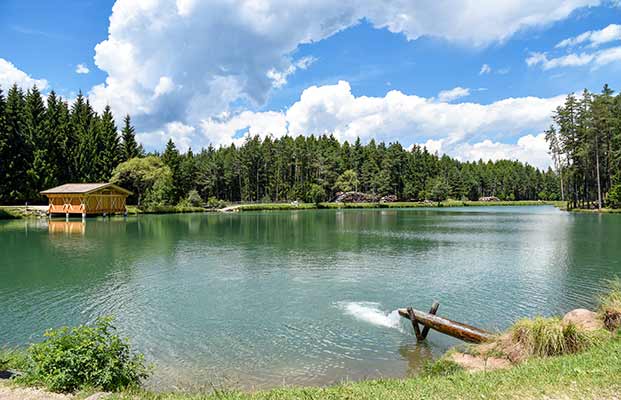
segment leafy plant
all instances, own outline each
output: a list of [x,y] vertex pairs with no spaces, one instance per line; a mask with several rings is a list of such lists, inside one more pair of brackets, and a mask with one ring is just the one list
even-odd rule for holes
[[609,192],[606,198],[606,203],[609,207],[617,209],[617,208],[621,208],[621,184],[617,184],[612,187]]
[[31,345],[28,351],[28,365],[23,379],[28,383],[42,385],[55,392],[71,392],[85,388],[95,388],[107,391],[116,391],[130,387],[137,387],[142,380],[148,377],[148,369],[145,365],[143,355],[132,353],[128,341],[119,337],[112,323],[112,317],[99,318],[93,325],[82,325],[74,328],[64,327],[47,331],[43,342]]

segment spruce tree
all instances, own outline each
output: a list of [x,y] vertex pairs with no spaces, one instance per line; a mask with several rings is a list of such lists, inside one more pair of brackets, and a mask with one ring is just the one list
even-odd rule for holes
[[40,197],[39,192],[42,190],[50,187],[53,180],[53,172],[49,157],[50,141],[49,132],[46,128],[45,120],[46,114],[46,110],[40,92],[35,84],[27,93],[25,99],[25,124],[27,140],[32,148],[32,158],[28,159],[29,167],[28,171],[29,179],[29,187],[26,193],[28,199],[35,199]]
[[103,147],[99,156],[99,170],[100,180],[107,182],[110,178],[114,169],[119,163],[122,156],[120,143],[118,133],[110,107],[106,106],[100,120],[99,129],[99,137]]
[[0,185],[2,185],[0,192],[4,197],[4,202],[15,203],[20,203],[28,200],[28,194],[31,189],[29,186],[30,179],[28,174],[29,166],[29,160],[31,160],[32,150],[26,131],[25,108],[24,95],[22,91],[17,85],[13,85],[7,95],[6,106],[5,111],[6,125],[4,138],[6,144],[1,159],[4,166],[5,176],[0,178]]
[[142,152],[140,149],[135,137],[135,130],[131,123],[131,119],[129,115],[126,115],[124,119],[124,125],[121,134],[122,138],[121,149],[122,161],[126,161],[132,158],[139,157]]

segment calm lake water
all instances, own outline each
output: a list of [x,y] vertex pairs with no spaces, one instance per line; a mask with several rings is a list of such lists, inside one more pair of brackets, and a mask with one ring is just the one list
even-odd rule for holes
[[425,360],[440,354],[457,341],[432,331],[426,344],[417,346],[410,327],[398,318],[393,310],[409,305],[426,310],[435,298],[441,303],[439,314],[491,330],[503,329],[520,317],[563,313],[573,308],[593,306],[605,280],[621,274],[621,215],[575,215],[545,206],[394,210],[347,210],[146,216],[82,222],[46,221],[0,221],[0,345],[19,345],[40,339],[45,328],[89,322],[101,315],[114,315],[120,331],[156,366],[150,387],[160,389],[199,389],[212,384],[246,388],[263,388],[282,384],[321,385],[348,379],[415,374]]

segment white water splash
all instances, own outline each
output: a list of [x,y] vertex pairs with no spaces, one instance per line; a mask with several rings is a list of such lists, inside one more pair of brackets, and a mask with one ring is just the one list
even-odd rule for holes
[[370,302],[341,302],[337,304],[348,314],[360,320],[374,325],[401,330],[402,332],[401,318],[396,309],[388,313],[381,310],[378,303]]

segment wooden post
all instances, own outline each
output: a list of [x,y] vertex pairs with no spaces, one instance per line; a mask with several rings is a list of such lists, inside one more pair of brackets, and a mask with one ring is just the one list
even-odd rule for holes
[[[401,316],[410,319],[414,318],[417,322],[440,332],[467,342],[478,343],[484,342],[492,339],[493,335],[490,333],[481,329],[465,324],[420,311],[417,310],[411,309],[399,309],[398,311]],[[413,317],[409,317],[411,313]]]
[[414,329],[415,334],[417,339],[417,341],[421,341],[425,339],[423,338],[416,317],[412,308],[410,307],[411,308],[407,308],[408,315]]
[[[439,303],[436,301],[434,301],[430,309],[429,314],[434,315],[436,314],[439,307]],[[422,331],[422,335],[423,341],[426,337],[430,329],[428,326],[424,326],[423,330]]]

